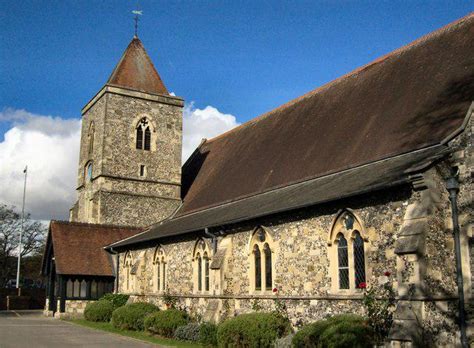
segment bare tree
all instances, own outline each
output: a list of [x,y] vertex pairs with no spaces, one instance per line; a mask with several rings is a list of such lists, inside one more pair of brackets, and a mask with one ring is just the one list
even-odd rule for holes
[[[14,278],[16,273],[16,259],[18,255],[19,239],[22,220],[21,215],[15,212],[13,207],[9,207],[0,203],[0,288],[5,286],[6,282],[10,279]],[[46,227],[38,221],[31,220],[29,215],[26,215],[24,223],[24,229],[22,237],[22,247],[21,256],[31,255],[41,253],[44,245],[46,231]]]

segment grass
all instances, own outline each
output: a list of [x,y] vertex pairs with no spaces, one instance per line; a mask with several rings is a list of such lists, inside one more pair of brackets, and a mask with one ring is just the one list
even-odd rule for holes
[[202,347],[201,345],[193,343],[180,341],[154,336],[145,332],[141,331],[135,331],[123,330],[113,327],[111,323],[99,322],[91,322],[84,319],[74,319],[69,322],[83,326],[94,329],[108,332],[117,334],[128,337],[148,342],[155,344],[167,346],[172,347]]

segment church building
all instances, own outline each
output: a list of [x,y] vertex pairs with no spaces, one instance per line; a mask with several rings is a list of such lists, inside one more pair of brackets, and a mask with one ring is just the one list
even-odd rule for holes
[[[363,315],[362,297],[366,287],[377,288],[389,283],[394,287],[397,303],[390,339],[396,343],[410,342],[428,332],[441,347],[459,342],[459,298],[463,294],[467,310],[474,310],[474,216],[473,212],[474,144],[474,14],[469,15],[213,139],[205,139],[181,167],[183,98],[170,95],[139,39],[134,37],[104,87],[82,108],[82,128],[76,204],[70,209],[70,222],[51,222],[47,248],[43,262],[43,273],[50,277],[47,311],[68,314],[80,313],[86,303],[98,297],[98,283],[103,282],[101,293],[112,291],[129,294],[131,301],[150,301],[164,308],[166,298],[173,296],[182,307],[208,321],[218,321],[257,309],[272,310],[277,298],[285,303],[294,327],[336,314],[349,312]],[[467,318],[468,335],[474,336],[474,318]],[[458,292],[457,276],[462,273],[463,287]],[[461,243],[456,253],[456,235]]]

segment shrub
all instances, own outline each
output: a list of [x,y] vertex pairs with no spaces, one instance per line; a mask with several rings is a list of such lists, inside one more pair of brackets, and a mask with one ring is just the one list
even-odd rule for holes
[[190,341],[198,341],[200,336],[200,325],[197,323],[189,323],[186,325],[177,327],[174,333],[174,338],[179,340]]
[[157,312],[152,314],[145,319],[145,329],[151,332],[168,338],[173,337],[174,331],[180,326],[186,325],[189,321],[189,317],[186,312],[175,309],[169,309],[169,310]]
[[292,343],[295,348],[328,347],[338,348],[347,347],[364,348],[373,346],[373,332],[364,319],[360,316],[348,314],[339,315],[307,325],[297,332],[293,338]]
[[290,334],[286,336],[278,339],[275,342],[275,348],[293,348],[292,341],[294,334]]
[[291,328],[289,321],[276,313],[252,313],[248,314],[243,314],[231,319],[224,321],[218,328],[217,338],[219,347],[272,347],[276,339],[281,337],[290,332]]
[[88,303],[84,311],[84,316],[86,320],[96,322],[109,322],[112,316],[112,313],[114,309],[112,303],[108,301],[104,300],[101,300]]
[[206,322],[202,324],[201,324],[200,328],[199,337],[199,342],[204,346],[217,346],[217,336],[218,326],[212,323],[208,323]]
[[129,298],[129,295],[123,294],[118,294],[108,293],[110,294],[106,294],[100,299],[102,300],[106,300],[111,302],[113,306],[114,310],[125,305],[126,305],[127,302]]
[[120,307],[113,311],[112,316],[112,322],[113,326],[117,328],[131,330],[135,330],[139,331],[144,329],[144,321],[146,316],[152,313],[159,311],[159,308],[152,304],[148,303],[141,302],[137,302]]

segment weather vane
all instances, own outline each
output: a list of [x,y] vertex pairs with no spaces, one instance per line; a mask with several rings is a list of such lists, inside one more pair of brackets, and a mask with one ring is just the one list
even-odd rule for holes
[[135,37],[138,37],[137,32],[138,34],[138,26],[139,16],[142,15],[143,10],[133,10],[132,12],[135,16],[134,20],[135,22]]

